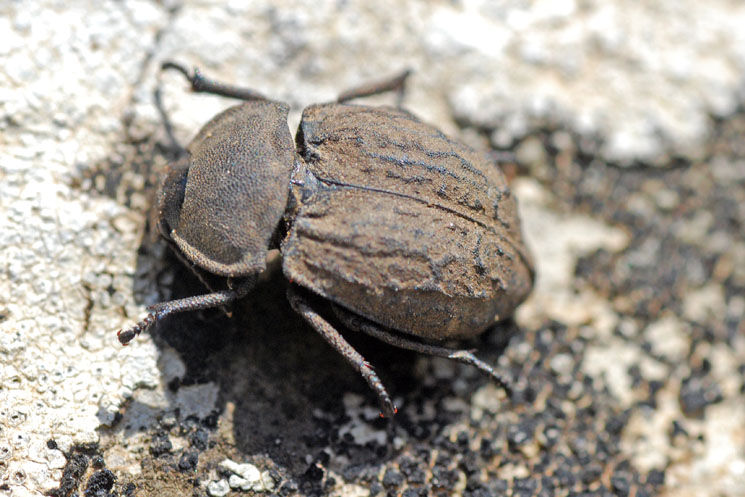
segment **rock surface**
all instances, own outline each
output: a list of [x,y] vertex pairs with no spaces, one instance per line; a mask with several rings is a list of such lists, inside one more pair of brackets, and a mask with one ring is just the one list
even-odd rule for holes
[[[260,2],[213,5],[193,1],[77,3],[38,0],[0,4],[0,268],[0,495],[211,495],[251,491],[306,495],[459,494],[563,495],[586,490],[597,495],[743,495],[745,491],[745,135],[745,7],[736,2],[502,2]],[[230,101],[188,93],[178,75],[157,73],[160,62],[173,58],[197,66],[218,79],[248,84],[293,106],[292,127],[305,104],[332,99],[344,87],[413,67],[404,105],[416,114],[477,147],[501,148],[522,208],[525,231],[540,270],[535,292],[511,323],[501,325],[471,345],[515,378],[516,398],[509,402],[497,388],[468,368],[381,347],[372,341],[351,337],[389,385],[401,410],[393,426],[379,420],[375,400],[362,382],[288,307],[276,261],[230,319],[219,312],[175,316],[124,349],[117,344],[114,331],[140,318],[147,304],[204,290],[146,230],[150,189],[167,159],[167,142],[152,94],[159,87],[178,140],[185,143],[202,124]]]

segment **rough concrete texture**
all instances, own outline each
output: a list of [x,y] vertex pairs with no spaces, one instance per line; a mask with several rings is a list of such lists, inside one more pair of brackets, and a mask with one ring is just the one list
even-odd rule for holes
[[[0,495],[237,495],[247,490],[284,495],[571,495],[744,495],[745,479],[745,113],[742,108],[745,67],[745,7],[738,2],[405,2],[225,2],[59,2],[39,0],[0,4],[0,397]],[[364,384],[288,307],[276,260],[253,293],[227,317],[219,312],[192,313],[168,320],[124,349],[116,343],[115,330],[140,318],[147,304],[204,290],[146,230],[148,192],[169,151],[151,93],[159,86],[178,139],[184,142],[228,100],[188,94],[177,74],[158,78],[158,63],[171,58],[197,65],[219,79],[246,84],[292,104],[294,125],[304,104],[331,99],[340,89],[411,66],[415,71],[404,102],[414,113],[472,144],[502,148],[522,207],[525,229],[540,271],[535,292],[515,318],[469,345],[514,377],[516,396],[511,400],[471,369],[378,346],[374,341],[350,336],[383,377],[401,410],[392,426],[379,419],[375,400]]]

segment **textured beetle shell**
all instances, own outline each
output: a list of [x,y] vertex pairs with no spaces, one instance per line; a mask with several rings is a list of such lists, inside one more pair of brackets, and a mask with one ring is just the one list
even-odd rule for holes
[[514,200],[500,171],[493,162],[405,112],[383,107],[369,107],[327,103],[306,108],[296,142],[307,169],[296,216],[283,246],[283,270],[288,279],[385,327],[435,340],[476,335],[499,318],[508,317],[530,292],[533,278],[532,263],[524,247]]
[[284,212],[287,201],[290,176],[295,159],[294,144],[287,123],[288,105],[269,101],[256,101],[234,106],[219,114],[204,126],[188,147],[190,158],[176,164],[167,172],[161,191],[161,224],[182,253],[193,263],[209,272],[223,276],[244,276],[258,273],[264,269],[267,250],[274,232]]

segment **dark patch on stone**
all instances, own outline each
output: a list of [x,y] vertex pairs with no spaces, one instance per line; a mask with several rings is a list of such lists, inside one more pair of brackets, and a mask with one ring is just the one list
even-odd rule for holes
[[185,472],[194,471],[198,465],[199,456],[197,452],[190,451],[182,454],[180,458],[178,463],[178,467],[180,471]]
[[89,478],[85,492],[85,497],[115,497],[111,492],[116,480],[115,476],[109,469],[104,469],[97,471]]
[[152,439],[150,443],[149,450],[150,454],[155,457],[159,457],[166,454],[170,453],[173,447],[167,432],[162,431],[154,434]]

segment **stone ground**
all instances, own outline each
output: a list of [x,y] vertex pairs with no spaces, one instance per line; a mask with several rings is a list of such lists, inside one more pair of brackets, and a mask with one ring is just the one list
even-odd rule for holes
[[[249,10],[242,2],[62,2],[38,0],[0,4],[0,282],[0,495],[382,495],[612,495],[741,496],[745,491],[745,42],[745,7],[737,2],[505,2],[254,2]],[[201,286],[146,229],[151,187],[169,157],[162,122],[152,99],[157,87],[182,143],[229,101],[189,94],[176,75],[158,76],[159,63],[172,58],[197,65],[221,80],[246,83],[293,105],[292,127],[305,104],[331,99],[342,88],[408,67],[415,69],[404,103],[411,111],[474,146],[497,149],[520,201],[524,226],[539,272],[535,292],[514,318],[469,344],[515,379],[513,400],[471,369],[385,347],[363,337],[349,337],[377,369],[401,409],[392,424],[380,419],[375,400],[364,384],[289,308],[276,258],[254,292],[233,308],[231,319],[220,312],[194,313],[171,318],[123,349],[114,332],[143,316],[146,304],[201,292]]]

